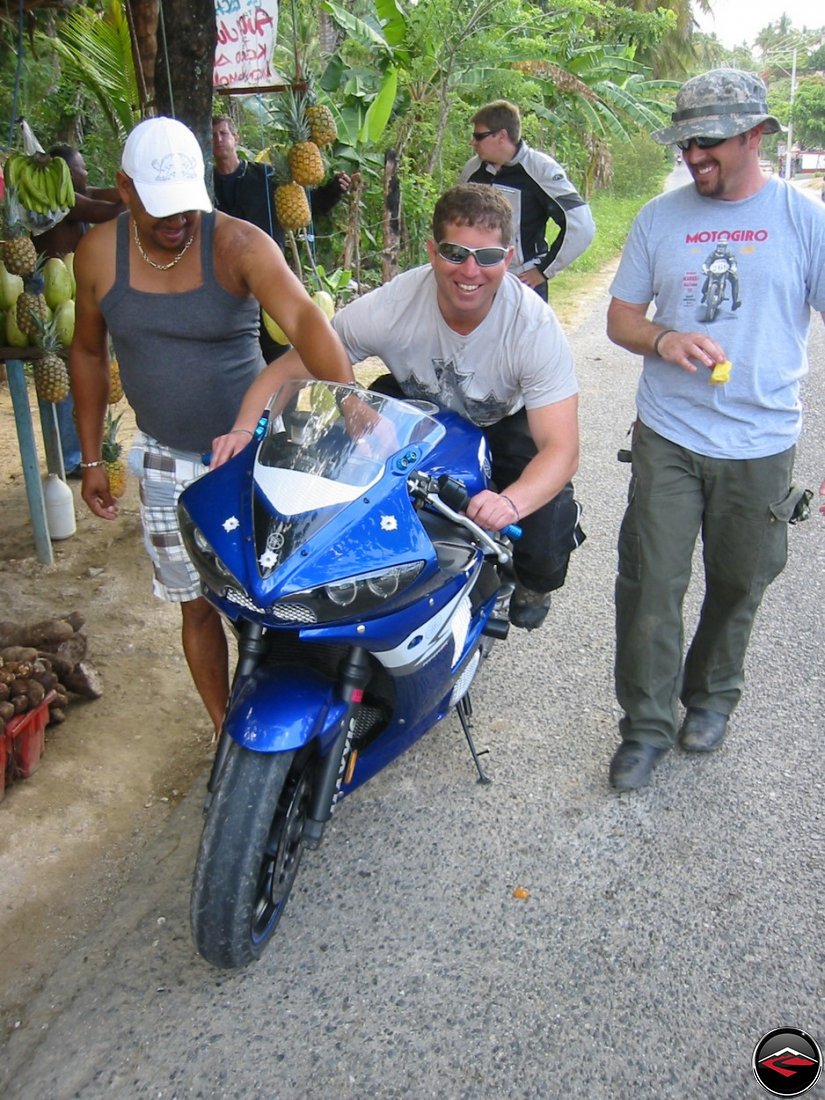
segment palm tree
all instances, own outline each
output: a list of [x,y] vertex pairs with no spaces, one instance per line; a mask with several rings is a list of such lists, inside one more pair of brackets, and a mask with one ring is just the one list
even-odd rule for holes
[[638,13],[654,13],[665,10],[674,17],[672,27],[653,45],[643,45],[638,54],[638,60],[649,66],[656,77],[678,77],[688,72],[697,59],[693,38],[696,27],[694,19],[694,8],[704,14],[712,12],[712,3],[708,0],[615,0],[617,6],[628,8]]

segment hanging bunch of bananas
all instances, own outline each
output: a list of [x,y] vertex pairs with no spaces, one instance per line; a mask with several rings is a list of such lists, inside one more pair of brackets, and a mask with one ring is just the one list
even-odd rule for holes
[[45,153],[36,152],[31,154],[16,153],[9,156],[4,165],[5,180],[14,188],[30,229],[41,233],[59,223],[75,203],[75,194],[68,163],[61,157],[52,157]]

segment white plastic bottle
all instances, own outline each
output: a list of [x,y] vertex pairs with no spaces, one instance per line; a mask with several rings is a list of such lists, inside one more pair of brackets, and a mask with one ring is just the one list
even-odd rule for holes
[[47,525],[50,537],[54,540],[67,539],[76,533],[76,519],[73,494],[68,485],[55,473],[50,473],[44,480],[44,497]]

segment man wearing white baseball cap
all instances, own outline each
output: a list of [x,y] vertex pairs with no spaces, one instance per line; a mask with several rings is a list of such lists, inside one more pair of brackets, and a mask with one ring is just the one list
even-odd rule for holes
[[145,210],[155,217],[162,218],[187,210],[212,211],[212,204],[205,185],[205,171],[202,151],[193,132],[178,120],[162,117],[146,120],[135,127],[127,139],[121,158],[122,171],[133,182]]
[[103,463],[102,446],[110,376],[108,340],[111,335],[126,396],[135,413],[138,430],[129,463],[140,477],[141,516],[158,598],[181,605],[183,649],[194,681],[217,732],[220,728],[229,692],[227,644],[219,616],[201,595],[198,577],[186,555],[177,524],[176,502],[184,486],[207,471],[200,456],[211,451],[213,464],[220,464],[248,444],[261,409],[241,408],[249,385],[264,366],[258,339],[259,305],[279,323],[304,361],[311,360],[318,377],[350,383],[354,380],[348,357],[324,314],[312,301],[273,240],[254,225],[214,211],[204,181],[204,158],[194,133],[178,121],[164,117],[144,120],[129,134],[116,180],[127,211],[116,220],[93,227],[83,238],[76,251],[76,327],[69,361],[83,458],[82,496],[94,515],[112,521],[118,510]]
[[[806,492],[792,484],[795,449],[801,428],[800,383],[808,368],[806,345],[812,310],[825,311],[825,213],[787,182],[763,174],[759,165],[760,138],[781,128],[768,109],[766,86],[754,73],[719,68],[688,80],[678,92],[671,125],[652,135],[662,145],[678,145],[693,182],[654,198],[637,215],[611,288],[607,333],[614,342],[643,358],[632,444],[632,479],[620,535],[616,601],[616,694],[624,713],[618,728],[622,739],[610,765],[610,784],[622,791],[645,786],[659,761],[676,742],[687,753],[707,753],[720,747],[744,686],[744,660],[754,620],[766,588],[786,566],[789,524],[806,514]],[[702,532],[705,594],[698,627],[684,655],[682,605],[690,577],[694,545]]]

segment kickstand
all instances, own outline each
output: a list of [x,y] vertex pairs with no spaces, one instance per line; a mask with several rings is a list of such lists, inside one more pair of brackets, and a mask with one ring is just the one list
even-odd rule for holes
[[483,785],[490,784],[491,780],[482,769],[479,757],[489,751],[484,749],[480,755],[475,747],[471,732],[472,722],[472,705],[468,691],[456,705],[455,709],[462,727],[476,767],[479,775],[478,782]]

